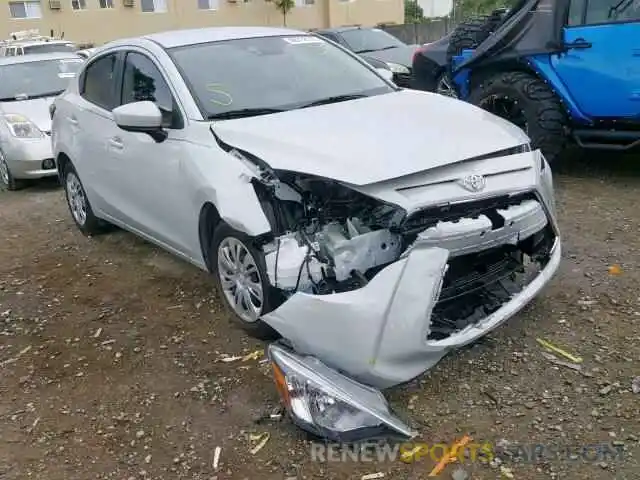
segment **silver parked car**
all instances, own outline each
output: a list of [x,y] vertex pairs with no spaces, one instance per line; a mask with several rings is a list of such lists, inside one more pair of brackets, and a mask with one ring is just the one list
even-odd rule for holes
[[475,341],[515,315],[540,292],[559,266],[561,251],[550,168],[520,128],[473,105],[441,95],[398,88],[389,79],[390,70],[378,71],[357,55],[318,36],[293,30],[256,27],[227,27],[161,33],[108,43],[89,59],[78,76],[54,103],[52,143],[72,218],[84,234],[98,233],[105,223],[116,224],[211,272],[235,320],[254,335],[267,336],[275,331],[288,341],[269,347],[276,382],[292,416],[303,427],[333,439],[351,438],[382,425],[408,435],[411,431],[392,417],[376,388],[387,388],[419,376],[452,350]]
[[49,107],[56,96],[62,93],[83,63],[83,59],[72,53],[61,52],[0,58],[0,188],[14,190],[20,188],[24,179],[36,179],[57,174],[52,152],[50,138],[51,122]]

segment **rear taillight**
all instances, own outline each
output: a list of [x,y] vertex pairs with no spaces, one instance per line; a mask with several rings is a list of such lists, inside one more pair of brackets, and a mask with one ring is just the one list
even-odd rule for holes
[[416,60],[416,57],[424,51],[426,50],[426,47],[428,47],[429,43],[428,43],[419,47],[415,50],[413,55],[412,62]]

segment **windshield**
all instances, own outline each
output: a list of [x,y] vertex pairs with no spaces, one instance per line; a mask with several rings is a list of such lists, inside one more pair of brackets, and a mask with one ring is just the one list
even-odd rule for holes
[[72,52],[76,50],[74,45],[70,43],[43,43],[39,44],[25,46],[23,48],[24,54],[43,53],[66,52]]
[[7,101],[7,100],[48,96],[45,94],[57,94],[66,89],[70,78],[73,78],[83,63],[82,59],[63,59],[34,61],[0,66],[0,100]]
[[185,79],[205,118],[223,117],[225,113],[251,109],[256,114],[262,114],[256,110],[285,110],[304,107],[316,102],[325,103],[349,99],[348,97],[375,95],[395,91],[392,87],[372,71],[343,50],[313,36],[283,36],[232,40],[174,48],[170,52]]
[[378,29],[354,29],[344,31],[340,33],[344,40],[355,53],[362,53],[371,52],[405,46],[405,44],[395,37],[385,31]]

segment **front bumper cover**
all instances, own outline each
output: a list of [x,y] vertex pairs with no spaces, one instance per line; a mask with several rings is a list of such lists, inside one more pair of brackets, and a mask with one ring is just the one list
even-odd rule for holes
[[[454,242],[439,237],[442,232],[436,231],[416,242],[403,257],[383,269],[364,287],[349,292],[326,295],[315,295],[298,292],[263,319],[289,341],[298,353],[317,357],[325,364],[348,375],[365,384],[378,388],[386,388],[409,381],[429,369],[450,351],[471,343],[496,328],[519,311],[536,296],[549,281],[559,267],[561,255],[561,243],[556,231],[547,262],[536,277],[499,308],[478,322],[471,324],[443,339],[428,339],[432,313],[439,297],[450,258],[461,254],[460,241],[465,235],[455,231],[459,223],[452,225]],[[544,226],[530,208],[522,208],[522,233],[530,227],[529,234]],[[509,232],[509,222],[504,227],[505,236],[484,237],[487,242],[496,241],[502,242],[516,231]],[[467,231],[476,232],[484,220],[468,222]],[[550,209],[546,207],[550,229],[556,230],[554,216]],[[540,192],[540,206],[548,204],[542,198],[546,192]]]

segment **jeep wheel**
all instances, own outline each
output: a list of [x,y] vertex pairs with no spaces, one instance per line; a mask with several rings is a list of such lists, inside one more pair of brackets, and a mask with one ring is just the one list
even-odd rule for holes
[[267,324],[259,318],[272,310],[272,290],[269,282],[263,255],[253,244],[253,240],[247,235],[232,228],[225,223],[221,223],[215,230],[211,247],[211,255],[215,278],[220,292],[224,298],[223,301],[241,327],[254,337],[265,340],[277,337],[277,333]]
[[549,163],[553,162],[567,147],[568,141],[566,130],[568,121],[564,110],[558,98],[545,82],[535,76],[525,72],[501,72],[494,76],[486,78],[478,85],[472,88],[469,98],[469,102],[510,121],[524,130],[529,135],[533,148],[540,148]]
[[451,67],[451,59],[461,54],[463,50],[475,48],[483,42],[495,31],[502,21],[503,15],[496,11],[490,15],[485,15],[472,18],[463,22],[458,25],[452,34],[449,43],[446,54],[447,64]]
[[453,98],[458,98],[457,92],[455,89],[454,84],[447,72],[443,72],[438,78],[436,84],[436,93]]

